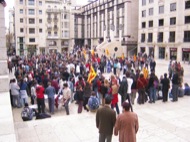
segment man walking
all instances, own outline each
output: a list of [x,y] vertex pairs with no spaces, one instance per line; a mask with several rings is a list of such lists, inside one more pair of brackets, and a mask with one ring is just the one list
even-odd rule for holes
[[164,74],[164,79],[161,80],[162,87],[163,101],[163,102],[167,102],[168,100],[168,93],[170,86],[170,82],[168,78],[167,77],[167,73]]
[[172,90],[171,91],[173,98],[172,102],[173,101],[174,102],[178,101],[178,95],[179,89],[178,91],[179,83],[179,77],[177,73],[174,73],[173,77],[172,78]]
[[69,102],[71,98],[71,89],[69,88],[67,83],[64,83],[63,88],[64,86],[63,91],[63,104],[65,108],[67,116],[68,114],[69,116]]
[[117,136],[119,132],[119,142],[136,142],[136,134],[138,131],[138,129],[139,127],[137,114],[134,113],[129,111],[131,106],[128,102],[124,102],[122,105],[123,109],[123,113],[118,116],[116,121],[114,131],[114,135]]
[[110,105],[112,100],[110,96],[109,95],[105,97],[105,106],[102,107],[97,110],[96,117],[96,126],[99,130],[99,142],[111,142],[112,138],[113,130],[113,128],[115,124],[116,119],[116,115],[115,111],[110,108]]
[[37,101],[38,111],[39,115],[41,113],[45,113],[45,107],[44,96],[44,92],[45,90],[43,86],[42,87],[42,82],[40,82],[36,89]]
[[55,103],[54,96],[56,93],[55,89],[52,85],[51,87],[51,82],[48,82],[48,86],[45,91],[45,94],[47,94],[48,98],[49,112],[52,114],[54,114],[54,105]]

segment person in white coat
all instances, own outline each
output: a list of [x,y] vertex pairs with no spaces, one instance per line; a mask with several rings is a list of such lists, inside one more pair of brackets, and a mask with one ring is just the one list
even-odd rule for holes
[[130,73],[128,71],[126,74],[128,86],[127,92],[127,96],[128,98],[127,97],[129,104],[131,105],[131,109],[132,113],[133,111],[131,100],[131,95],[132,91],[131,93],[131,87],[133,83],[133,79],[130,77]]
[[10,85],[11,94],[13,98],[13,107],[17,107],[20,108],[21,107],[20,100],[19,92],[20,88],[16,81],[16,79],[13,79],[11,84]]

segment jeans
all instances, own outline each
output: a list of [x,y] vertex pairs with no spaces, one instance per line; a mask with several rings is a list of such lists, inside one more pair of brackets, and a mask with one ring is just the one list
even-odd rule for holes
[[38,109],[38,113],[45,113],[45,107],[44,98],[37,98],[37,103]]
[[54,113],[54,108],[55,102],[54,97],[50,97],[52,98],[48,98],[49,111],[50,113]]
[[178,93],[179,93],[178,89],[178,85],[174,84],[173,83],[171,92],[173,97],[173,101],[178,101]]
[[119,114],[120,113],[118,105],[118,102],[117,104],[116,102],[115,107],[112,103],[111,105],[111,108],[114,109],[114,107],[117,109],[116,110],[117,114]]
[[13,107],[21,107],[20,100],[20,99],[19,95],[12,95],[12,100],[13,98],[12,102],[13,100]]
[[81,113],[82,111],[83,103],[84,102],[80,100],[79,102],[78,100],[78,113]]
[[156,98],[156,89],[154,87],[150,87],[150,102],[155,102]]
[[65,111],[66,109],[66,114],[69,115],[69,105],[70,99],[69,99],[64,103]]
[[99,142],[111,142],[112,138],[112,135],[99,134]]

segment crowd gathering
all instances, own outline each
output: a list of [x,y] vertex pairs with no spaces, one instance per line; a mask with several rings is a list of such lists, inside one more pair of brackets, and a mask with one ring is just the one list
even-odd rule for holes
[[[37,104],[37,108],[36,113],[41,114],[45,114],[45,104],[48,104],[48,108],[49,114],[55,114],[55,108],[64,107],[67,115],[70,115],[69,106],[70,103],[76,103],[78,106],[78,113],[82,113],[83,109],[86,111],[96,111],[96,124],[100,134],[100,142],[107,140],[110,141],[113,129],[115,126],[114,133],[117,136],[119,130],[119,139],[123,142],[122,139],[131,139],[135,141],[135,134],[138,130],[138,120],[137,116],[133,111],[133,106],[135,103],[142,105],[147,102],[153,104],[159,99],[164,102],[168,102],[168,96],[170,96],[173,102],[178,101],[178,97],[182,97],[185,95],[190,95],[190,88],[187,82],[185,84],[185,88],[183,88],[183,80],[184,70],[180,63],[175,61],[170,61],[168,68],[168,72],[159,77],[155,74],[156,62],[152,56],[148,56],[140,53],[130,57],[117,57],[112,58],[105,55],[100,56],[93,51],[91,51],[85,48],[80,48],[72,51],[72,53],[58,53],[44,54],[28,57],[22,57],[16,56],[8,61],[8,68],[10,73],[14,70],[15,78],[10,80],[10,88],[11,104],[13,108],[19,107],[29,108],[30,104],[32,105]],[[130,117],[130,122],[134,121],[135,127],[133,131],[124,135],[124,130],[120,133],[121,127],[119,123],[126,117]],[[88,75],[91,71],[92,67],[97,75],[90,81]],[[123,115],[118,105],[122,105],[123,111],[128,115]],[[106,78],[103,74],[111,74],[110,78]],[[119,104],[119,97],[121,97],[121,104]],[[116,119],[115,108],[118,115]],[[112,118],[108,121],[107,117]],[[109,109],[108,104],[112,107]],[[106,110],[110,113],[105,113]],[[105,124],[101,126],[103,122]]]

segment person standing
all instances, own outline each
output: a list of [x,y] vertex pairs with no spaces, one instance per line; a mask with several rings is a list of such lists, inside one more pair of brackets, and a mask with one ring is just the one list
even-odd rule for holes
[[140,74],[140,76],[137,81],[137,87],[139,96],[138,97],[138,104],[144,104],[145,100],[145,89],[148,83],[146,79],[145,79],[143,74]]
[[97,110],[96,117],[96,127],[98,128],[99,132],[99,142],[111,142],[112,138],[113,130],[113,128],[115,124],[116,119],[116,115],[115,111],[110,108],[110,107],[112,100],[111,96],[109,95],[108,94],[105,98],[105,105]]
[[127,79],[125,75],[123,75],[123,78],[119,88],[118,92],[121,96],[121,106],[123,102],[127,99],[127,95],[128,85]]
[[45,90],[45,94],[47,94],[48,98],[49,112],[52,114],[54,114],[54,108],[55,102],[54,97],[56,93],[55,89],[51,84],[51,82],[48,82],[48,86]]
[[167,102],[168,100],[168,91],[170,87],[170,82],[168,78],[167,77],[167,73],[164,74],[164,79],[161,80],[162,87],[163,101],[163,102]]
[[172,90],[171,91],[173,98],[172,102],[173,101],[174,102],[178,101],[178,97],[179,89],[178,91],[179,83],[179,77],[177,73],[174,73],[173,77],[172,78]]
[[11,94],[13,99],[13,107],[19,107],[17,108],[21,107],[19,93],[20,88],[18,84],[16,83],[16,79],[13,79],[11,84],[10,85]]
[[63,102],[66,112],[67,115],[69,115],[69,104],[71,97],[71,89],[69,88],[67,83],[64,83],[63,88],[64,88],[63,91]]
[[123,113],[118,116],[115,124],[114,131],[114,135],[117,136],[119,132],[119,142],[136,142],[136,133],[137,133],[139,128],[138,117],[136,113],[128,111],[130,110],[130,106],[131,106],[128,102],[124,102],[122,105],[123,109]]
[[40,82],[36,89],[37,101],[38,111],[39,115],[41,113],[45,113],[45,109],[44,96],[44,92],[45,90],[43,86],[42,87],[42,82]]

